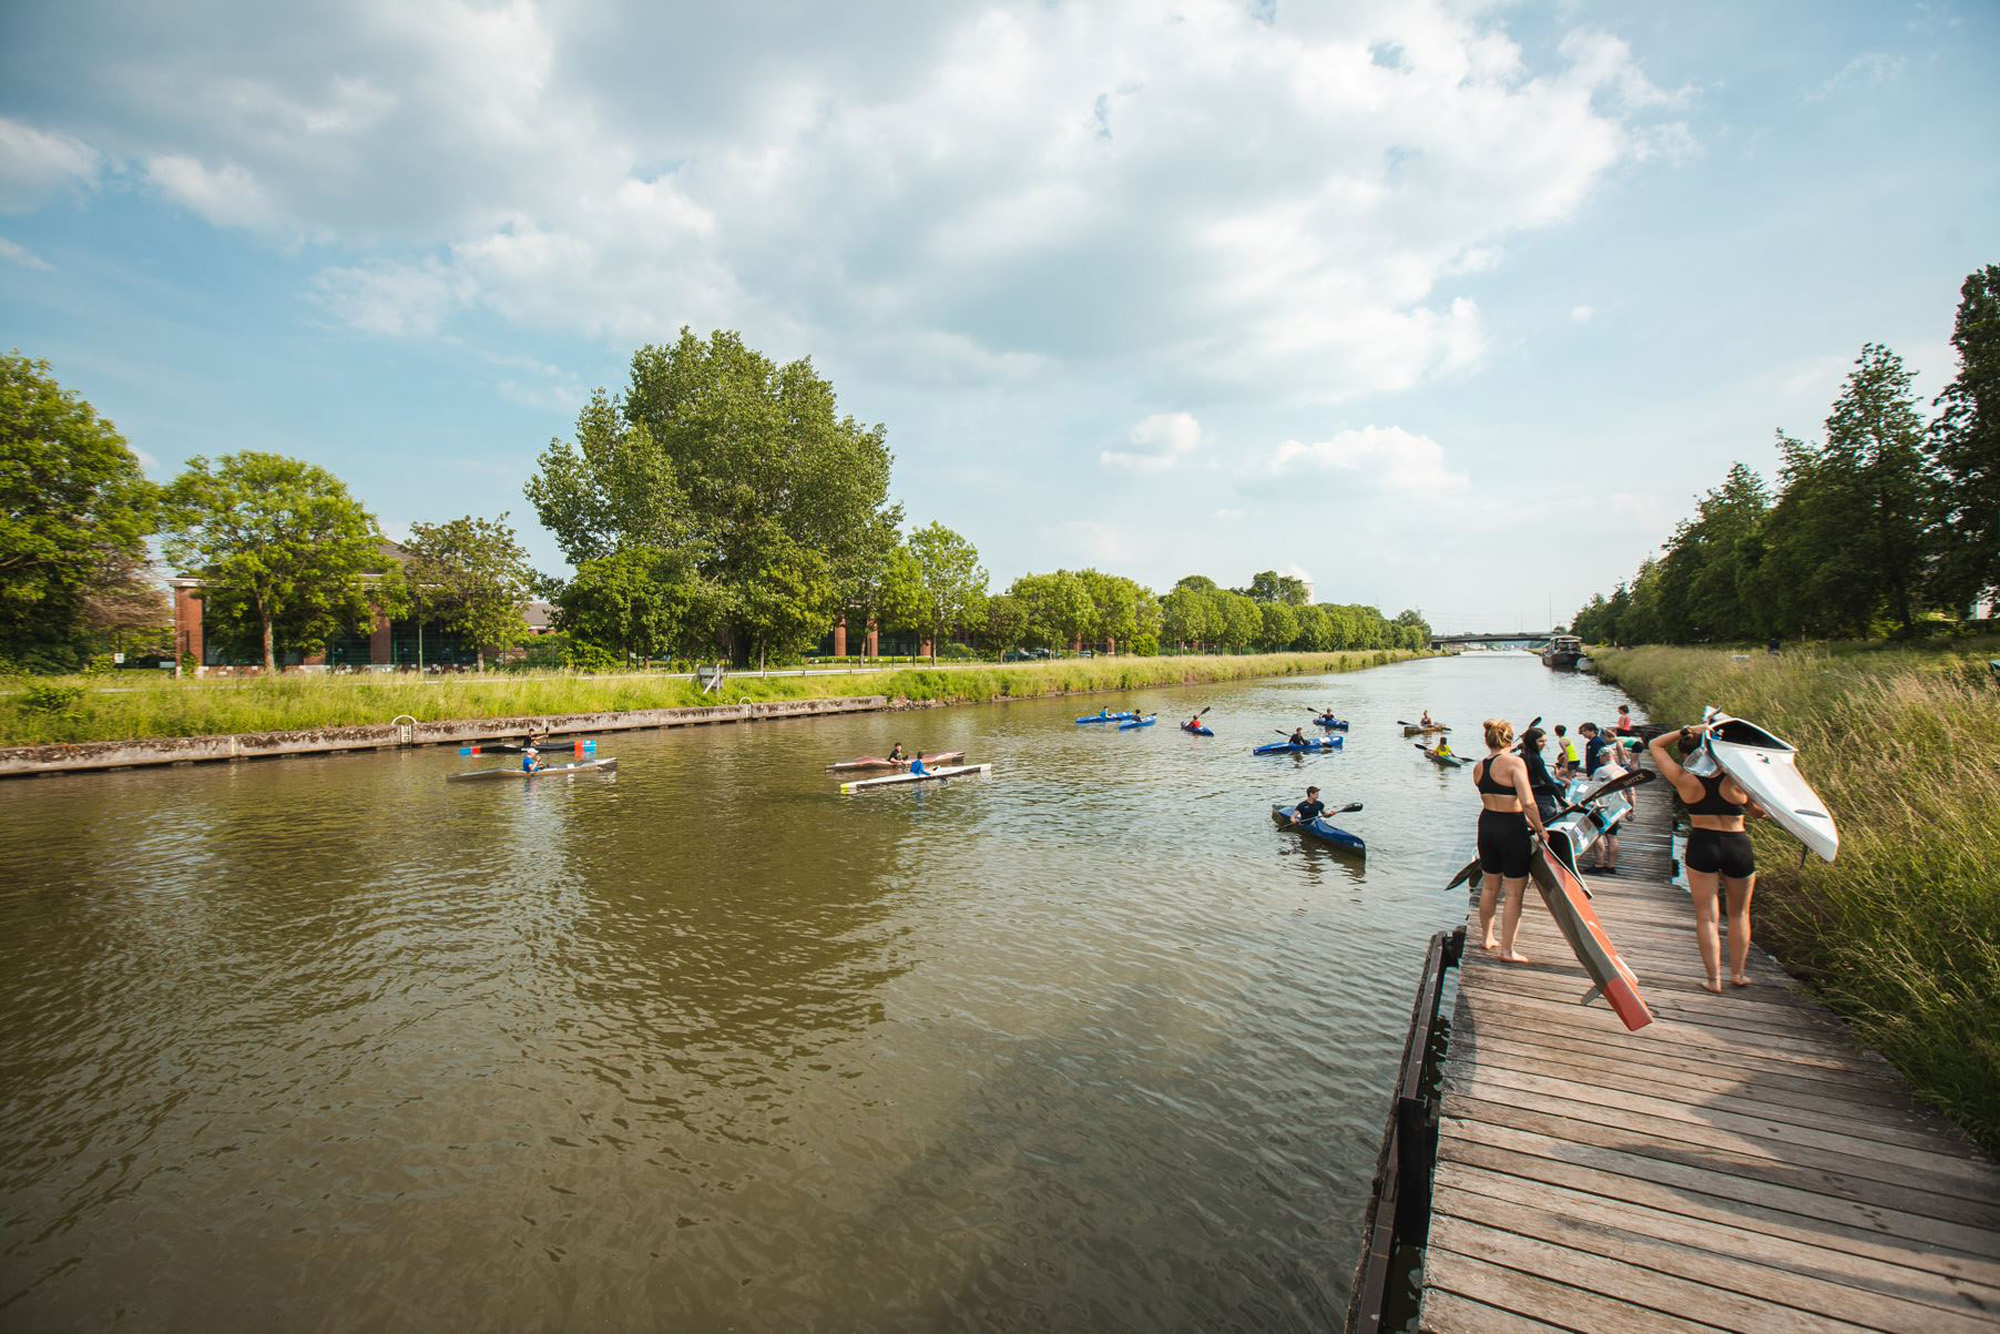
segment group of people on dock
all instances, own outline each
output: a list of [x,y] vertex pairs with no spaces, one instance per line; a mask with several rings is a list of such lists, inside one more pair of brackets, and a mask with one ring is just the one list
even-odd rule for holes
[[[1542,756],[1550,738],[1540,725],[1529,726],[1517,740],[1511,722],[1491,718],[1482,725],[1488,754],[1473,766],[1473,782],[1481,803],[1477,832],[1478,859],[1483,879],[1479,908],[1483,948],[1512,964],[1531,961],[1515,947],[1520,917],[1538,840],[1546,838],[1548,823],[1562,813],[1567,782],[1578,778],[1599,785],[1640,768],[1638,730],[1627,705],[1621,705],[1609,731],[1587,721],[1577,728],[1582,753],[1564,725],[1553,726],[1557,752],[1552,770]],[[1695,915],[1696,935],[1708,992],[1722,992],[1720,921],[1724,891],[1728,906],[1730,983],[1738,987],[1751,985],[1747,969],[1751,933],[1749,910],[1756,877],[1754,856],[1744,820],[1760,813],[1750,794],[1724,773],[1691,773],[1679,760],[1698,748],[1707,723],[1658,730],[1644,746],[1659,774],[1683,800],[1691,824],[1683,861]],[[1579,870],[1616,876],[1619,844],[1615,825],[1601,833]]]

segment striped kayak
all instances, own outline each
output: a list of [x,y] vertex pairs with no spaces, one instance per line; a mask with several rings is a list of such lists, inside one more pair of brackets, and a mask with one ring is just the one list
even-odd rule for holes
[[1651,1023],[1652,1015],[1639,990],[1637,980],[1607,936],[1591,907],[1589,892],[1563,845],[1548,847],[1536,839],[1530,867],[1533,880],[1557,926],[1594,984],[1582,999],[1585,1003],[1602,995],[1627,1029],[1635,1031]]
[[1321,738],[1311,739],[1301,746],[1287,741],[1260,746],[1253,749],[1254,755],[1264,755],[1338,750],[1343,748],[1344,739],[1338,735]]
[[1157,715],[1150,715],[1142,718],[1134,717],[1119,723],[1119,730],[1127,730],[1153,726],[1157,721]]
[[1330,715],[1320,715],[1313,719],[1314,724],[1322,728],[1333,730],[1345,731],[1349,730],[1349,721],[1341,719],[1337,719]]
[[1211,737],[1215,735],[1212,730],[1202,724],[1184,722],[1180,725],[1180,729],[1193,735]]
[[447,776],[448,782],[460,782],[501,779],[538,778],[557,775],[596,772],[610,773],[616,770],[617,760],[613,758],[587,761],[561,766],[548,766],[529,771],[516,767],[477,770]]
[[929,771],[921,775],[905,773],[875,778],[849,781],[840,784],[839,791],[845,795],[859,790],[886,786],[941,781],[955,777],[984,774],[990,771],[992,764],[982,764],[950,767]]
[[1133,714],[1129,712],[1119,712],[1096,715],[1088,715],[1076,718],[1075,722],[1080,725],[1085,724],[1090,724],[1127,721],[1133,718]]
[[1363,839],[1332,824],[1323,817],[1317,817],[1311,821],[1298,824],[1292,822],[1293,806],[1282,803],[1274,803],[1272,809],[1273,821],[1280,826],[1308,834],[1339,850],[1365,856],[1366,845]]
[[[908,770],[910,760],[892,760],[880,757],[864,756],[854,760],[828,765],[828,771],[839,772],[876,769]],[[940,753],[926,757],[926,764],[949,764],[963,759],[966,753],[962,751]]]

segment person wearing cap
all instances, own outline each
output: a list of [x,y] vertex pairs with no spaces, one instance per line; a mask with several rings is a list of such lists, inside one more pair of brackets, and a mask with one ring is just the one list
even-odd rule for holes
[[1324,815],[1326,808],[1323,802],[1319,800],[1320,789],[1316,786],[1308,786],[1305,799],[1295,805],[1292,815],[1292,824],[1305,824]]
[[522,769],[524,773],[533,773],[541,767],[537,749],[532,740],[522,748]]

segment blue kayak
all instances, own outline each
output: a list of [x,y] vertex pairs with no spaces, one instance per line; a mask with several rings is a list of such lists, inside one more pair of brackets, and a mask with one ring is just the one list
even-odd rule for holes
[[1322,738],[1310,739],[1302,746],[1286,741],[1256,747],[1252,752],[1256,755],[1265,755],[1287,753],[1301,753],[1343,749],[1344,738],[1336,735]]
[[1180,726],[1181,730],[1197,736],[1211,737],[1215,735],[1212,730],[1203,725],[1183,722]]
[[1349,731],[1349,724],[1347,720],[1337,719],[1329,715],[1315,716],[1313,722],[1318,726],[1330,730]]
[[1088,715],[1079,717],[1074,721],[1078,724],[1089,724],[1130,721],[1134,715],[1129,712],[1119,712],[1099,715]]
[[1281,803],[1274,803],[1272,809],[1274,823],[1307,834],[1339,850],[1365,856],[1366,845],[1363,839],[1332,824],[1323,817],[1318,817],[1308,822],[1293,825],[1291,817],[1295,807]]
[[1152,726],[1157,722],[1157,715],[1151,715],[1141,718],[1133,717],[1119,723],[1119,730],[1127,730]]

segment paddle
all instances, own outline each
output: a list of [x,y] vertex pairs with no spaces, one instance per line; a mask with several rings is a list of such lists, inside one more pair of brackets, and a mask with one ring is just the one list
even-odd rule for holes
[[[1585,809],[1591,804],[1605,797],[1651,781],[1658,776],[1653,772],[1646,770],[1634,770],[1606,784],[1580,803],[1571,803],[1557,813],[1556,818]],[[1449,890],[1467,882],[1479,869],[1479,863],[1477,857],[1457,873],[1444,888]]]
[[[1364,803],[1358,802],[1353,802],[1337,809],[1324,812],[1319,818],[1324,818],[1328,815],[1358,812],[1364,809]],[[1294,807],[1288,827],[1298,827],[1306,823],[1296,818],[1296,811]]]

